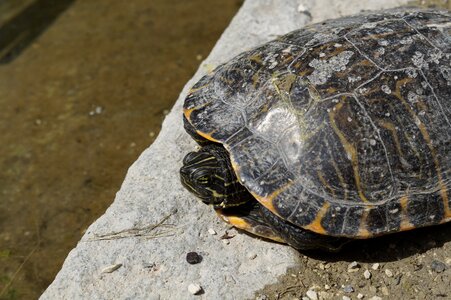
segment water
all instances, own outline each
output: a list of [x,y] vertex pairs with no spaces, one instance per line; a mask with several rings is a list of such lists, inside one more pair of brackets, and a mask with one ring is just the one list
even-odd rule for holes
[[102,214],[114,198],[128,168],[142,151],[152,143],[158,133],[161,122],[186,82],[193,74],[200,62],[208,53],[242,3],[238,0],[192,0],[188,1],[166,0],[101,1],[81,0],[0,0],[0,238],[0,299],[36,299],[52,281],[64,259],[89,225]]

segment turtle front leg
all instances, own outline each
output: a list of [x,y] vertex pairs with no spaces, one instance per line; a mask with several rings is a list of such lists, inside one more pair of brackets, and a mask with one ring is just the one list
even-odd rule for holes
[[351,241],[352,239],[322,235],[302,228],[282,219],[271,212],[262,205],[256,201],[250,201],[243,205],[215,210],[221,219],[237,228],[241,229],[252,234],[274,241],[288,244],[298,250],[308,250],[319,249],[331,252],[339,251],[343,245]]
[[221,219],[227,223],[237,228],[245,231],[254,235],[277,242],[282,243],[286,243],[278,234],[278,233],[273,230],[270,225],[266,224],[260,213],[260,204],[256,201],[250,201],[242,205],[221,209],[216,209],[216,212]]

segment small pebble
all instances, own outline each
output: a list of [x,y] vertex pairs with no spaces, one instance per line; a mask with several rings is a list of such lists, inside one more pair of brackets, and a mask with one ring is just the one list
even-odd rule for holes
[[229,245],[230,243],[231,242],[227,239],[223,239],[222,241],[225,245]]
[[391,277],[393,277],[393,272],[389,269],[385,269],[385,272],[386,276]]
[[202,257],[196,252],[188,252],[186,256],[186,261],[190,264],[197,264],[201,262],[202,261]]
[[347,296],[343,296],[342,299],[345,300],[351,300],[351,298]]
[[431,266],[432,270],[438,273],[441,273],[446,270],[447,266],[442,262],[437,260],[433,260],[431,263]]
[[359,299],[363,299],[364,297],[364,295],[360,293],[358,293],[357,298]]
[[350,285],[347,285],[343,286],[343,291],[347,293],[351,293],[354,292],[354,288]]
[[208,231],[209,234],[212,235],[216,235],[217,234],[215,230],[211,228],[209,228]]
[[115,271],[121,267],[123,265],[119,263],[120,264],[109,265],[111,266],[106,267],[103,269],[102,269],[101,273],[111,273]]
[[385,286],[384,285],[381,289],[382,293],[386,296],[390,295],[389,294],[389,291],[387,287]]
[[325,291],[326,290],[330,290],[331,287],[327,284],[324,286]]
[[370,271],[369,270],[365,270],[363,274],[365,279],[370,279],[372,275]]
[[316,291],[312,290],[308,290],[306,293],[307,297],[311,300],[318,300],[318,296]]
[[188,290],[191,294],[195,295],[199,294],[202,290],[202,287],[198,284],[191,284],[188,286]]
[[252,260],[256,258],[257,256],[258,255],[254,253],[250,253],[247,255],[248,259]]
[[301,298],[303,299],[301,300],[310,300],[310,298],[305,296]]
[[371,268],[374,270],[377,270],[380,266],[380,264],[378,263],[374,263]]
[[360,269],[360,265],[355,261],[354,261],[348,265],[347,271],[350,272],[356,272]]
[[368,299],[370,300],[382,300],[382,298],[378,296],[374,296],[370,298]]
[[308,10],[303,4],[299,4],[298,9],[297,7],[298,12],[303,13],[308,11]]

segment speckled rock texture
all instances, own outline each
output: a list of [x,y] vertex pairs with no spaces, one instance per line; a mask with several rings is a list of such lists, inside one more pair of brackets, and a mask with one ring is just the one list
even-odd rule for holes
[[[276,281],[277,276],[285,273],[287,268],[295,265],[298,259],[298,253],[286,246],[267,242],[237,232],[220,221],[212,210],[198,201],[180,185],[178,173],[184,155],[196,146],[183,129],[181,116],[183,100],[188,90],[200,77],[237,54],[311,22],[358,12],[362,9],[374,9],[394,7],[407,1],[373,1],[369,0],[351,1],[341,1],[247,0],[209,56],[192,79],[186,85],[173,109],[164,122],[160,135],[152,146],[148,148],[130,168],[123,184],[114,202],[104,215],[91,225],[75,249],[71,251],[55,280],[43,294],[41,299],[191,299],[195,298],[210,299],[242,299],[252,297],[253,293],[265,285]],[[189,264],[186,260],[186,253],[196,251],[202,258],[198,264]],[[200,286],[193,295],[194,288],[188,289],[191,284]],[[221,239],[227,231],[229,239]]]

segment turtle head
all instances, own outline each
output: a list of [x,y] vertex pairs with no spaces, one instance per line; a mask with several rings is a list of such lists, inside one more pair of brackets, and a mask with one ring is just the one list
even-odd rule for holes
[[216,208],[224,208],[242,204],[250,200],[251,194],[239,183],[231,164],[228,152],[222,146],[210,144],[202,147],[198,152],[191,152],[186,155],[183,161],[183,165],[180,170],[181,181],[184,187],[199,198],[206,204],[212,205]]

